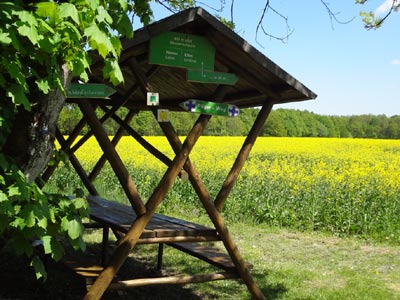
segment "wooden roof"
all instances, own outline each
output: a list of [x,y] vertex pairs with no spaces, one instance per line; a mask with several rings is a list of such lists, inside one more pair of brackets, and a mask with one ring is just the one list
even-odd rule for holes
[[[243,39],[202,8],[192,8],[170,16],[136,31],[132,40],[123,40],[123,49],[120,60],[120,65],[125,79],[125,83],[117,87],[117,92],[107,100],[99,100],[111,105],[125,97],[125,106],[134,109],[147,109],[146,102],[146,92],[138,80],[138,74],[145,74],[147,90],[159,93],[160,99],[160,108],[166,108],[172,110],[181,110],[179,103],[191,99],[214,101],[215,94],[218,84],[188,82],[186,78],[187,69],[175,67],[149,64],[149,56],[150,40],[160,34],[171,31],[205,37],[215,48],[215,58],[214,71],[234,73],[239,79],[236,84],[229,87],[222,102],[236,105],[241,108],[261,106],[265,102],[282,103],[314,99],[317,95],[249,44]],[[90,82],[103,82],[100,63],[93,66]]]

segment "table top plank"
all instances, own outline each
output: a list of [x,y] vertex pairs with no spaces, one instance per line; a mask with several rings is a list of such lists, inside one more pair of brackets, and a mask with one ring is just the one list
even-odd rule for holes
[[[215,236],[217,240],[218,235],[215,229],[176,218],[158,214],[154,214],[141,236],[141,238],[148,238],[186,236],[192,236],[196,237],[203,236]],[[126,233],[136,218],[137,217],[133,209],[129,206],[113,201],[107,200],[97,196],[89,195],[87,198],[90,208],[90,214],[91,218],[98,222],[103,223],[120,231]]]

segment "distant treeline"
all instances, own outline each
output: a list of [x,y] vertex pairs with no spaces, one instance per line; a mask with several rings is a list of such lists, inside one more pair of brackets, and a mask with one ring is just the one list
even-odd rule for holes
[[[389,117],[385,115],[364,115],[342,116],[331,116],[319,115],[311,112],[291,109],[278,109],[272,111],[261,133],[262,136],[294,137],[334,137],[347,138],[349,137],[360,138],[400,139],[400,115]],[[208,125],[204,133],[205,135],[226,136],[242,136],[247,135],[259,110],[257,109],[242,109],[239,117],[232,118],[228,117],[214,116]],[[151,112],[141,112],[131,120],[131,126],[142,135],[162,135],[162,132]],[[63,110],[59,119],[59,127],[62,133],[68,135],[72,130],[74,126],[81,118],[81,114],[78,108],[73,105],[67,105]],[[179,135],[186,135],[192,126],[198,115],[197,114],[182,112],[170,112],[170,120]],[[119,126],[116,122],[110,119],[105,124],[106,129],[108,134],[113,135]],[[122,109],[118,114],[122,119],[127,111]]]

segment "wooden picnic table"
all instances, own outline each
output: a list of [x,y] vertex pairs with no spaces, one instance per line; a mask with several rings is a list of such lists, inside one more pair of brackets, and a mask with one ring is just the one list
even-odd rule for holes
[[[66,140],[59,131],[56,137],[87,190],[91,219],[104,229],[103,246],[108,242],[108,230],[112,229],[119,239],[117,246],[83,299],[88,300],[99,300],[108,288],[129,288],[150,284],[179,284],[238,278],[246,285],[253,299],[266,299],[250,272],[250,265],[244,261],[222,216],[221,211],[274,104],[311,99],[317,97],[314,93],[212,16],[201,8],[192,8],[135,31],[134,39],[122,41],[123,49],[119,63],[125,79],[124,85],[116,86],[116,93],[105,99],[88,97],[68,99],[68,103],[78,104],[83,116]],[[190,158],[190,153],[214,113],[224,109],[235,115],[242,109],[251,107],[258,108],[259,112],[217,196],[213,199]],[[224,271],[211,274],[184,275],[155,278],[145,278],[114,282],[115,276],[135,246],[141,243],[167,244],[216,266]],[[115,148],[123,134],[129,134],[168,168],[148,199],[142,199],[134,182]],[[186,174],[213,226],[209,227],[155,213],[177,177],[183,170]],[[175,154],[172,160],[149,143],[129,123],[141,111],[152,111]],[[101,198],[93,183],[107,160],[110,164],[126,195],[129,206]],[[204,103],[197,120],[182,143],[171,122],[158,117],[161,110],[188,112],[195,103]],[[92,170],[85,170],[74,154],[93,134],[104,153]],[[93,57],[95,63],[91,68],[90,82],[103,83],[102,63]],[[110,140],[102,124],[111,118],[120,126]],[[123,120],[115,113],[123,107],[129,110]],[[43,180],[48,180],[56,166],[50,166],[43,176]],[[222,246],[218,249],[207,246],[207,242],[220,242]],[[84,136],[80,135],[86,124],[91,128]],[[211,70],[199,71],[199,66],[204,66],[204,61]],[[207,104],[211,107],[221,106],[213,111],[206,108]],[[159,102],[152,104],[157,98],[154,93],[159,94]],[[100,118],[96,110],[104,112]],[[200,77],[205,73],[207,78]]]

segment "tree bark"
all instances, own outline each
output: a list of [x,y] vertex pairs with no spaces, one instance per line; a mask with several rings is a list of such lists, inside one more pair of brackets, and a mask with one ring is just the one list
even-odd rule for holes
[[[19,168],[24,172],[28,182],[33,182],[41,173],[48,163],[53,153],[56,127],[59,114],[65,102],[66,96],[64,92],[57,88],[51,91],[47,94],[39,93],[30,95],[31,101],[31,111],[26,111],[21,107],[17,113],[14,122],[13,127],[2,150],[6,154],[14,159]],[[64,63],[61,68],[61,81],[66,91],[70,83],[72,76],[70,71]]]

